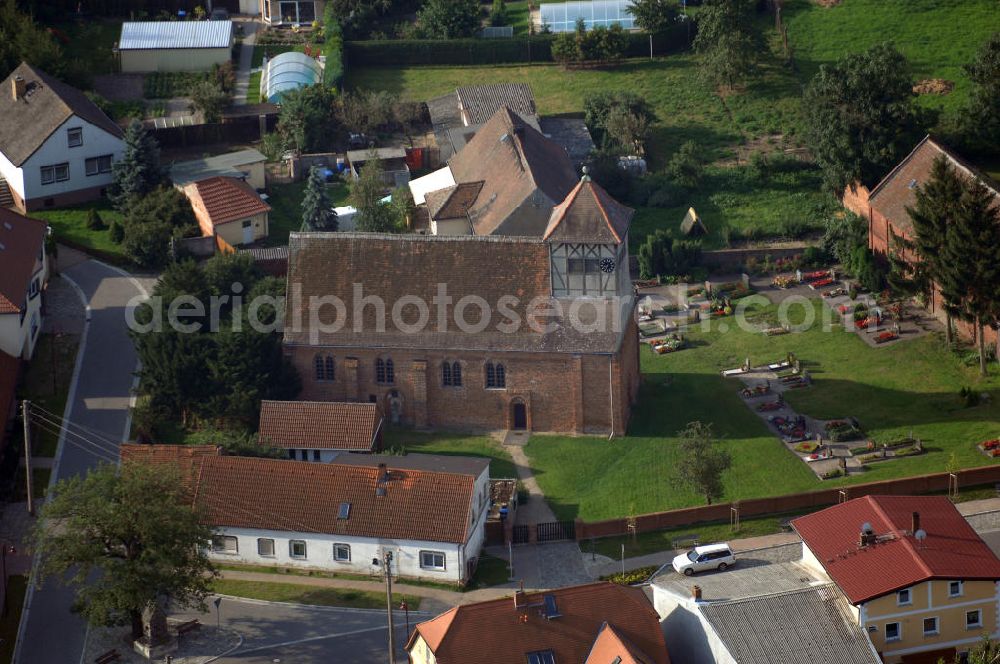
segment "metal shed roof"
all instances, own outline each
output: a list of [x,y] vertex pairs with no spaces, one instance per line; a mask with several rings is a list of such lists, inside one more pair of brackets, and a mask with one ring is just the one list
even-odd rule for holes
[[123,22],[119,46],[120,50],[226,48],[230,48],[232,37],[232,21],[151,21],[147,22]]

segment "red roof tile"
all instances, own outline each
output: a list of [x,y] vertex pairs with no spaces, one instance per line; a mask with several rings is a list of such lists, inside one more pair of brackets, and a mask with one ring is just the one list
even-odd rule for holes
[[[375,467],[231,456],[192,455],[190,468],[194,498],[206,512],[206,524],[216,527],[235,527],[293,532],[334,534],[441,542],[464,543],[469,534],[475,479],[472,475],[394,468],[388,456],[388,479],[382,480],[385,470]],[[184,460],[184,446],[152,446],[158,448],[182,447],[179,451],[162,449],[145,452],[135,449],[149,446],[123,445],[122,459],[145,460],[154,463],[174,463],[178,455]],[[337,518],[342,502],[351,505],[348,519]],[[384,495],[376,495],[379,487],[384,489]]]
[[216,225],[246,219],[255,215],[271,211],[271,207],[265,203],[251,186],[242,180],[221,176],[217,176],[198,181],[188,186],[193,195],[200,199],[209,217],[212,224]]
[[613,626],[605,623],[600,632],[587,659],[585,664],[608,664],[617,660],[621,664],[653,664],[654,660],[650,658],[638,649]]
[[0,314],[18,313],[25,304],[25,300],[38,257],[44,245],[48,225],[44,222],[29,218],[5,208],[0,208],[0,287]]
[[377,405],[373,403],[319,402],[293,401],[265,401],[261,403],[259,426],[259,440],[275,447],[286,448],[330,449],[354,451],[371,451],[382,423],[382,417]]
[[[1000,580],[1000,561],[948,499],[942,496],[865,496],[793,520],[792,525],[818,560],[852,603],[858,604],[929,579],[975,579]],[[861,546],[859,537],[864,523],[870,524],[877,539],[875,543]],[[926,532],[926,539],[919,543],[911,533],[913,512],[919,513],[920,528]]]
[[620,244],[628,232],[634,210],[616,201],[599,185],[591,181],[589,177],[584,177],[560,204],[553,209],[551,217],[543,238],[569,242],[602,242]]
[[[607,625],[614,626],[614,635],[621,644],[628,644],[634,661],[651,664],[669,664],[669,658],[657,614],[641,589],[600,582],[536,593],[527,593],[516,600],[521,608],[516,608],[512,597],[459,606],[417,626],[407,647],[411,648],[419,634],[435,654],[437,664],[469,664],[524,663],[529,652],[552,651],[556,663],[584,663],[595,648],[616,650],[613,643],[605,643],[604,639],[614,640],[611,635],[603,636]],[[560,616],[548,620],[541,612],[545,595],[553,595]],[[635,654],[640,654],[646,659],[635,659]]]
[[966,162],[942,144],[927,136],[871,191],[869,198],[870,205],[890,222],[896,228],[908,231],[913,227],[907,209],[916,206],[916,188],[926,183],[930,175],[933,162],[940,156],[946,157],[952,167],[965,177],[975,178],[985,184],[1000,202],[1000,186]]

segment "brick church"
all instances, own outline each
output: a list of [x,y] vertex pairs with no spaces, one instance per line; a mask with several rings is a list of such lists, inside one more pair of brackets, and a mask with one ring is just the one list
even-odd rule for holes
[[634,317],[635,298],[628,267],[628,231],[634,211],[618,203],[588,177],[578,178],[568,159],[560,158],[547,138],[504,107],[451,161],[469,152],[492,158],[471,183],[462,177],[426,198],[432,215],[446,207],[449,221],[463,217],[469,231],[459,234],[293,233],[290,240],[284,347],[303,379],[301,399],[321,401],[370,401],[379,403],[389,421],[424,428],[468,430],[503,430],[624,435],[639,386],[638,333]]

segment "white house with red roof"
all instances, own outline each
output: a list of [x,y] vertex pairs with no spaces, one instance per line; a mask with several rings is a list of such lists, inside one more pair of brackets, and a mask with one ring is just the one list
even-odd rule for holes
[[793,527],[803,539],[803,564],[828,575],[850,602],[859,625],[865,630],[883,660],[889,664],[936,663],[940,657],[948,662],[972,648],[985,635],[998,639],[998,608],[1000,604],[1000,561],[946,496],[864,496],[791,521]]
[[47,226],[44,222],[28,218],[11,210],[0,208],[0,352],[27,360],[32,357],[42,324],[42,295],[47,283],[49,270],[45,247]]

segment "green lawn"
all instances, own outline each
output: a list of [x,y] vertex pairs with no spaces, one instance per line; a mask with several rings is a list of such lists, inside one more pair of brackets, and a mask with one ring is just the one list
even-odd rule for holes
[[[79,339],[78,335],[61,334],[57,337],[47,333],[41,335],[37,344],[33,361],[27,365],[19,394],[19,398],[28,400],[59,418],[63,415],[74,368]],[[34,455],[50,457],[55,455],[58,439],[58,433],[53,426],[36,431],[34,442]],[[23,440],[19,430],[16,432],[18,444]]]
[[262,76],[262,72],[258,71],[250,74],[246,98],[246,104],[256,104],[260,102],[261,97],[260,88],[260,84]]
[[255,45],[252,61],[251,68],[257,68],[261,67],[263,63],[263,59],[266,53],[268,58],[272,58],[282,53],[292,51],[304,52],[305,48],[305,44],[293,45],[275,45]]
[[513,26],[515,36],[529,35],[530,14],[529,9],[529,2],[526,0],[519,0],[506,3],[507,19],[509,25]]
[[940,2],[936,0],[847,0],[826,9],[812,0],[787,0],[784,15],[796,63],[800,69],[802,81],[807,81],[818,69],[821,64],[834,62],[846,53],[860,52],[874,44],[891,40],[908,59],[917,80],[935,77],[956,82],[955,90],[946,96],[926,95],[920,99],[929,107],[955,112],[967,98],[971,84],[962,69],[995,31],[1000,30],[1000,12],[994,0],[962,0],[958,2]]
[[411,453],[476,456],[491,458],[490,478],[517,478],[516,469],[509,454],[499,442],[485,436],[442,433],[428,434],[407,429],[391,428],[386,430],[384,438],[384,448],[388,451],[403,451]]
[[483,84],[512,81],[523,82],[531,86],[541,115],[582,115],[584,97],[595,90],[630,90],[643,95],[653,107],[659,121],[652,133],[649,150],[654,167],[665,162],[681,143],[692,139],[702,147],[707,160],[731,155],[730,148],[745,137],[757,138],[773,133],[795,134],[798,126],[798,81],[771,57],[764,63],[761,76],[739,95],[730,95],[724,102],[702,78],[695,57],[688,53],[651,60],[639,58],[608,69],[566,70],[555,64],[370,68],[355,65],[348,69],[347,84],[350,88],[386,90],[413,100],[424,100],[445,94],[472,81]]
[[[213,592],[247,598],[271,601],[352,608],[383,609],[386,605],[386,594],[382,592],[320,587],[284,582],[266,582],[224,579],[218,579],[212,582]],[[411,609],[417,610],[421,601],[420,597],[393,593],[393,605],[397,607],[405,600]]]
[[[270,186],[268,203],[273,207],[269,217],[269,234],[266,244],[270,246],[280,246],[287,245],[289,234],[294,231],[300,231],[302,224],[302,202],[306,184],[304,181],[290,184],[275,184]],[[347,186],[341,183],[336,183],[328,186],[331,201],[334,206],[342,206],[346,204],[348,193]]]
[[30,216],[47,221],[53,230],[56,241],[66,240],[83,248],[96,250],[125,259],[121,246],[111,241],[108,229],[97,231],[87,228],[86,223],[90,209],[96,209],[107,227],[114,220],[122,221],[122,217],[106,200],[102,200],[78,206],[55,209],[33,211]]
[[[952,452],[962,467],[986,465],[991,462],[974,448],[977,442],[1000,435],[1000,382],[996,365],[984,381],[932,336],[874,349],[840,327],[824,333],[818,326],[803,333],[770,338],[743,330],[690,332],[692,348],[661,357],[641,348],[643,383],[627,436],[611,443],[601,438],[531,437],[526,450],[547,499],[560,518],[604,519],[702,504],[704,499],[673,479],[672,470],[677,454],[676,432],[693,420],[711,422],[734,461],[725,475],[726,501],[739,500],[944,471]],[[747,356],[756,364],[779,359],[794,351],[815,378],[813,387],[788,394],[787,401],[802,413],[822,418],[856,416],[874,441],[888,441],[912,433],[924,441],[928,454],[873,465],[864,475],[822,483],[798,458],[788,452],[738,397],[739,381],[721,378],[718,371],[740,365]],[[993,393],[992,403],[963,410],[957,392],[965,385]],[[822,304],[816,303],[812,310],[820,321]]]

